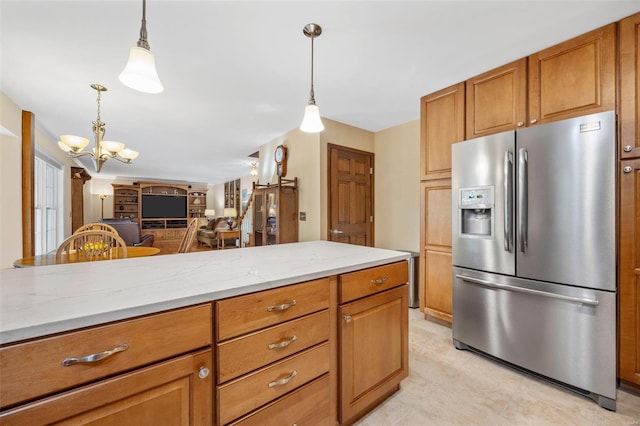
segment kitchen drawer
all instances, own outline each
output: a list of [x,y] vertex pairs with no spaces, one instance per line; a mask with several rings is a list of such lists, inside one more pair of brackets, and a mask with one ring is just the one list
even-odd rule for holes
[[[212,341],[212,308],[210,304],[202,305],[87,329],[0,348],[0,374],[2,381],[0,388],[0,400],[3,408],[9,406],[118,373],[210,345]],[[111,350],[123,344],[129,345],[127,349],[96,362],[63,366],[62,361],[71,357],[82,357]]]
[[219,424],[226,424],[272,401],[329,371],[330,357],[330,350],[328,342],[310,349],[224,385],[218,387]]
[[282,287],[227,299],[216,302],[216,314],[217,338],[218,342],[295,318],[328,308],[329,302],[329,278],[316,280],[290,286]]
[[343,303],[373,294],[382,291],[407,283],[408,279],[408,263],[405,261],[389,264],[340,275],[339,280],[339,303]]
[[329,339],[330,329],[329,312],[326,310],[293,320],[219,344],[217,348],[218,376],[218,383],[223,383],[229,380],[300,351]]
[[232,426],[268,426],[291,425],[331,425],[330,408],[330,384],[329,375],[327,374],[259,410],[233,423]]

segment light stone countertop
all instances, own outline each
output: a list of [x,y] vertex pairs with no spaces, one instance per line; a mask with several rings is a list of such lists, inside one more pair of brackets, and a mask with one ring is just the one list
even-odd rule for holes
[[99,324],[196,304],[385,264],[410,258],[410,253],[323,241],[314,241],[267,246],[126,259],[76,264],[70,264],[0,270],[0,344],[8,343]]

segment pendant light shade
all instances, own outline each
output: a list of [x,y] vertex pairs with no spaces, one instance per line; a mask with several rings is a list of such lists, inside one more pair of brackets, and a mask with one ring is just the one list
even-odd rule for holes
[[305,112],[303,120],[300,126],[300,130],[307,133],[317,133],[323,131],[324,127],[320,117],[319,110],[318,106],[314,104],[310,104],[305,107]]
[[124,69],[119,76],[119,80],[126,86],[138,91],[146,93],[161,93],[164,89],[162,84],[159,79],[156,69],[154,54],[150,51],[150,47],[147,40],[146,19],[146,0],[143,0],[143,7],[142,22],[140,32],[140,37],[136,45],[131,47],[128,62]]
[[133,46],[130,50],[129,60],[125,68],[119,76],[119,80],[126,86],[144,93],[161,93],[164,89],[162,84],[159,79],[156,69],[154,54],[149,50],[142,47]]
[[318,106],[316,105],[314,92],[313,79],[314,53],[314,39],[322,34],[322,29],[318,24],[310,23],[303,28],[303,34],[311,39],[311,82],[310,95],[307,106],[305,108],[305,112],[303,120],[300,126],[300,130],[307,133],[317,133],[323,131],[324,127],[320,115]]

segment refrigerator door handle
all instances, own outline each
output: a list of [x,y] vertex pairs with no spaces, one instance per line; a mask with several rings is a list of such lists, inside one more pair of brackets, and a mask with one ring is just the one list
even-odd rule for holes
[[518,224],[519,230],[518,235],[519,251],[525,254],[528,242],[528,222],[528,197],[527,178],[528,156],[527,152],[524,148],[520,148],[518,154]]
[[518,287],[505,284],[494,283],[489,281],[467,276],[460,274],[456,274],[456,278],[462,279],[461,280],[488,287],[517,292],[558,299],[569,302],[582,304],[592,306],[599,306],[599,301],[595,299],[581,298],[568,296],[537,290],[522,287]]
[[512,197],[513,193],[513,178],[512,174],[513,166],[513,156],[512,152],[507,150],[504,156],[504,236],[504,251],[508,252],[512,252],[513,246],[513,219],[512,215],[513,207],[513,201]]

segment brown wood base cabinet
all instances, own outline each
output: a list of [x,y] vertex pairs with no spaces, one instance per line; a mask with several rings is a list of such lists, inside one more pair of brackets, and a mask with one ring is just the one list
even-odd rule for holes
[[[0,414],[0,425],[86,424],[114,425],[127,424],[167,424],[176,425],[211,424],[212,418],[213,361],[211,347],[211,305],[207,304],[116,323],[0,348],[0,367],[2,375],[2,407],[7,409]],[[96,361],[82,358],[108,350],[114,351],[109,357]]]
[[408,290],[406,285],[408,274],[406,261],[346,274],[340,276],[339,340],[340,344],[339,368],[340,372],[340,396],[339,419],[340,424],[351,424],[399,388],[400,383],[408,374]]
[[[402,260],[394,263],[218,300],[198,305],[6,345],[0,348],[0,405],[0,425],[83,424],[116,425],[260,425],[305,424],[322,425],[351,424],[397,390],[408,372],[408,263]],[[106,351],[114,353],[96,362],[81,358]]]

